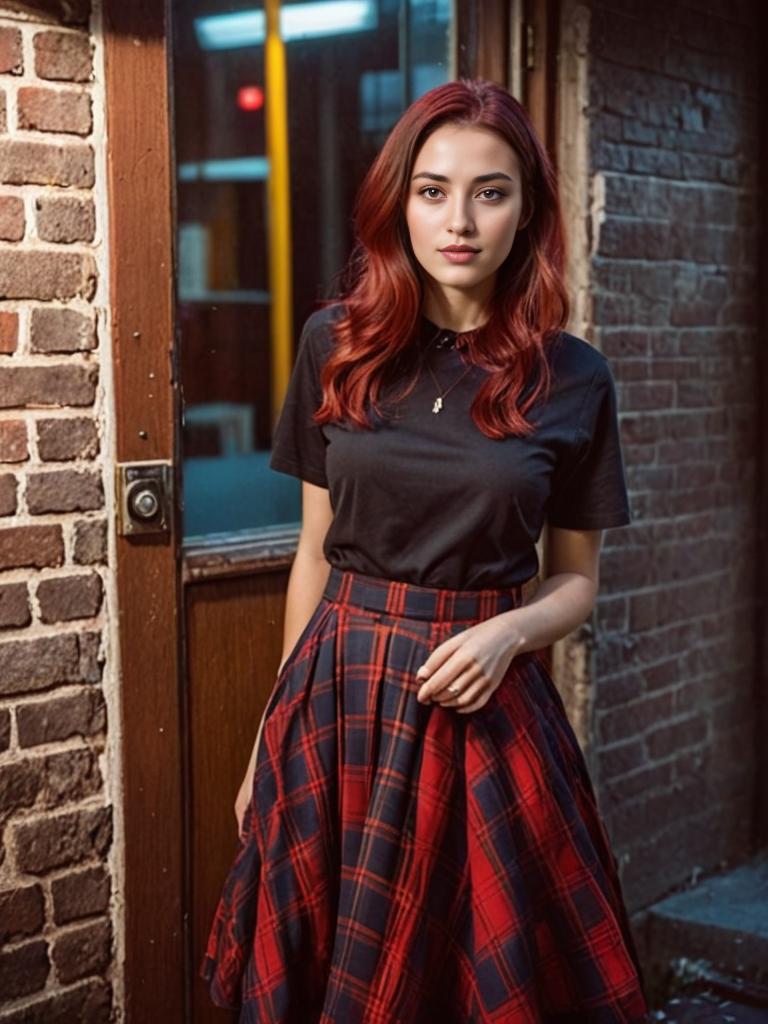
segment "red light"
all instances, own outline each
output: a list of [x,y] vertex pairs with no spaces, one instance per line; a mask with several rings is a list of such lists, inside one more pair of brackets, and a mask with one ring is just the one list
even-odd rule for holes
[[261,109],[264,104],[264,93],[262,88],[258,86],[253,85],[242,87],[238,90],[237,99],[238,106],[243,110],[248,111],[253,111]]

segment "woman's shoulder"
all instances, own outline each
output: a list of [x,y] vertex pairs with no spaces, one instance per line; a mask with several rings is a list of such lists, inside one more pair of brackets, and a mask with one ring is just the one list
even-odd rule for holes
[[556,378],[577,384],[583,382],[588,384],[596,378],[610,378],[611,372],[608,357],[587,340],[566,331],[561,331],[548,343],[548,353],[552,369]]
[[315,310],[308,316],[304,323],[301,334],[301,344],[306,344],[316,356],[323,357],[328,355],[334,343],[333,325],[345,314],[345,304],[338,300],[331,303],[326,304]]

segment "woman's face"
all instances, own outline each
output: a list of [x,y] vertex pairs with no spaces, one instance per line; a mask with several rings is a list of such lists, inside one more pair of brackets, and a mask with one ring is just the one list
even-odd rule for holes
[[475,297],[490,295],[497,271],[511,250],[523,209],[523,188],[518,158],[511,146],[497,133],[487,128],[446,124],[434,131],[424,143],[415,160],[405,207],[405,216],[415,257],[427,276],[443,290],[462,290]]

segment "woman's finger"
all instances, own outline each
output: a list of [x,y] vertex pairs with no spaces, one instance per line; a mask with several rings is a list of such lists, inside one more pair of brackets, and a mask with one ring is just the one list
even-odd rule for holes
[[461,632],[450,637],[437,646],[430,654],[421,666],[417,667],[416,676],[421,681],[429,679],[451,656],[466,640]]
[[[477,679],[478,667],[473,663],[463,668],[450,662],[419,690],[419,700],[433,700],[439,703],[453,700]],[[451,685],[454,689],[450,690]]]
[[460,714],[464,714],[471,713],[478,710],[486,704],[492,695],[495,688],[487,687],[482,689],[478,695],[471,702],[461,706],[456,706],[455,710]]
[[469,705],[482,693],[489,687],[489,682],[484,676],[463,688],[447,705],[458,708]]

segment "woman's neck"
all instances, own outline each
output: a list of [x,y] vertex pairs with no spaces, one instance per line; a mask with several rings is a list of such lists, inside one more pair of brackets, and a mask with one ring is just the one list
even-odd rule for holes
[[459,333],[475,329],[486,323],[489,318],[488,302],[486,298],[481,299],[468,296],[464,293],[448,294],[444,291],[426,288],[424,294],[421,309],[422,315],[437,326]]

